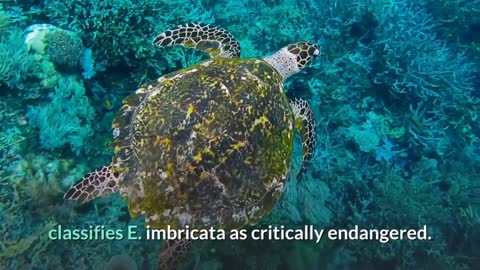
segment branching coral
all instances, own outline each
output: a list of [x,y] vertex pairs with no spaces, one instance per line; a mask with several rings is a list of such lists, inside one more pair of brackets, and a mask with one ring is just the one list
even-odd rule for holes
[[[34,266],[40,269],[105,269],[111,256],[128,252],[134,258],[145,258],[145,262],[139,259],[135,261],[146,268],[149,261],[155,261],[147,254],[156,254],[159,245],[151,242],[121,240],[117,241],[54,241],[48,238],[49,231],[60,225],[66,228],[75,229],[88,228],[88,224],[107,224],[104,226],[124,229],[129,224],[143,228],[139,223],[132,223],[128,220],[123,219],[126,213],[122,210],[126,206],[117,198],[111,197],[109,201],[97,202],[94,208],[90,205],[76,210],[72,205],[65,204],[62,198],[65,188],[78,179],[88,171],[83,161],[68,159],[61,159],[48,155],[41,155],[37,153],[27,155],[13,163],[1,163],[0,180],[0,251],[0,269],[15,269],[21,266]],[[82,215],[78,215],[78,211],[83,211]]]
[[[31,105],[28,116],[31,125],[39,129],[40,141],[46,149],[65,149],[68,143],[81,163],[87,162],[81,152],[92,144],[103,144],[87,157],[91,163],[105,149],[104,140],[110,136],[110,125],[115,108],[94,125],[92,105],[101,113],[106,96],[119,100],[135,86],[162,73],[199,62],[203,55],[180,48],[154,49],[150,43],[152,37],[171,26],[191,21],[216,24],[232,32],[242,45],[242,57],[261,57],[291,42],[307,39],[321,44],[322,56],[312,67],[287,84],[288,96],[308,99],[316,115],[318,150],[305,179],[288,179],[285,192],[275,210],[258,225],[273,224],[291,225],[314,224],[325,226],[348,227],[357,224],[365,227],[414,228],[420,223],[427,224],[434,241],[393,242],[385,245],[362,241],[335,242],[331,246],[341,247],[330,269],[378,268],[387,265],[392,268],[473,268],[478,254],[479,187],[478,183],[480,132],[477,124],[480,111],[475,74],[479,70],[468,54],[458,50],[465,45],[456,43],[468,38],[455,32],[468,33],[475,28],[478,1],[449,0],[433,1],[376,0],[372,1],[356,0],[304,1],[288,0],[202,1],[213,13],[206,11],[191,1],[77,0],[55,1],[41,1],[44,6],[35,20],[49,18],[51,23],[80,34],[92,57],[85,61],[85,81],[81,81],[79,73],[65,78],[52,63],[39,65],[38,87],[51,94],[48,98],[37,95],[35,100],[21,101]],[[61,191],[88,170],[63,157],[43,158],[40,152],[27,156],[9,150],[3,164],[14,155],[13,174],[0,179],[0,230],[9,231],[2,241],[12,248],[0,246],[8,254],[19,253],[21,258],[0,259],[0,269],[33,263],[40,268],[100,269],[108,265],[109,259],[118,254],[129,254],[143,270],[148,268],[147,258],[155,256],[158,246],[136,242],[75,242],[63,243],[41,241],[37,236],[44,226],[58,223],[87,224],[93,221],[100,224],[132,224],[121,203],[113,197],[75,208],[62,205]],[[318,268],[319,256],[309,252],[333,252],[323,246],[304,246],[305,242],[236,242],[198,243],[199,254],[191,260],[197,268],[227,268],[234,257],[235,267],[257,269]],[[9,145],[19,139],[31,142],[17,126],[4,121],[1,135],[9,132],[2,142]],[[105,63],[108,72],[92,77],[94,70],[93,60]],[[9,43],[11,27],[2,34],[2,41]],[[6,79],[1,81],[10,90],[19,86]],[[27,229],[17,225],[34,228],[34,232],[18,239]],[[296,149],[293,159],[296,167],[302,154]],[[451,160],[461,158],[464,168]],[[93,125],[100,135],[92,138]],[[109,152],[98,164],[108,162]],[[97,96],[88,102],[86,95]],[[34,6],[40,1],[28,1]],[[48,222],[45,216],[56,218]],[[60,150],[59,155],[71,154]],[[65,59],[53,60],[58,64]]]
[[[420,145],[417,150],[435,151],[441,156],[454,153],[459,154],[466,145],[471,145],[479,139],[472,126],[472,121],[478,113],[479,99],[475,93],[475,74],[480,68],[462,51],[437,37],[435,30],[438,26],[423,5],[401,1],[374,1],[367,6],[379,26],[369,31],[374,31],[372,43],[359,42],[356,52],[348,54],[348,60],[363,69],[374,87],[364,84],[377,94],[375,98],[384,103],[394,116],[400,110],[403,124],[397,121],[397,127],[406,130],[404,141],[409,141],[413,144]],[[344,98],[352,95],[342,91],[339,95]],[[457,141],[458,148],[452,148],[453,141]],[[413,112],[405,114],[405,110]]]
[[43,146],[48,149],[54,149],[69,144],[74,153],[79,154],[86,149],[87,143],[93,131],[91,126],[94,118],[94,111],[85,95],[85,90],[83,84],[73,77],[67,77],[60,80],[54,92],[50,97],[51,100],[47,103],[30,108],[27,116],[31,125],[40,129],[40,140]]
[[11,88],[22,89],[22,81],[27,77],[31,67],[32,60],[27,51],[27,47],[25,46],[22,31],[17,28],[10,28],[3,33],[0,33],[0,85],[3,84]]
[[10,16],[5,11],[1,10],[1,6],[0,8],[0,33],[2,33],[10,23]]
[[188,22],[193,21],[207,23],[214,22],[211,14],[194,5],[176,4],[153,0],[144,1],[122,0],[108,0],[99,2],[95,0],[86,0],[80,1],[68,0],[66,1],[46,1],[47,16],[56,24],[61,27],[81,34],[86,42],[85,46],[92,49],[94,58],[100,61],[106,60],[109,66],[126,66],[133,69],[140,68],[135,80],[140,80],[145,72],[153,72],[156,77],[166,66],[162,63],[160,54],[151,44],[152,37],[166,29],[173,24],[177,24],[181,21]]
[[453,42],[459,41],[459,39],[465,42],[475,41],[479,41],[479,37],[474,34],[475,30],[480,22],[480,0],[427,0],[425,1],[419,1],[419,5],[421,5],[431,13],[436,23],[441,27],[438,27],[439,33],[443,35],[445,39],[451,40]]
[[428,99],[432,97],[448,96],[456,102],[460,101],[473,90],[472,80],[475,70],[473,63],[469,63],[464,54],[458,53],[447,47],[445,43],[437,38],[431,28],[435,26],[432,22],[432,17],[424,10],[413,6],[405,1],[393,1],[384,5],[379,5],[376,13],[379,21],[379,39],[376,44],[379,52],[383,50],[383,70],[378,70],[375,79],[375,83],[391,82],[391,90],[400,93],[404,93],[422,99]]

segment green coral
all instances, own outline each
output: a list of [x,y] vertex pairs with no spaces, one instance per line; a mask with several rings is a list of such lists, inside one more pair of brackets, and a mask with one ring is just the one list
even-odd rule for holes
[[[50,64],[54,68],[59,71],[72,71],[79,70],[82,56],[83,56],[84,49],[81,38],[77,33],[62,29],[50,24],[35,24],[28,27],[27,30],[28,34],[26,35],[25,42],[31,52],[34,54],[37,61],[41,66]],[[51,68],[42,68],[42,70],[47,70]]]
[[48,31],[45,36],[46,49],[45,52],[49,57],[51,61],[61,66],[64,66],[72,68],[79,67],[80,61],[81,56],[84,48],[83,47],[81,39],[73,32],[60,29],[57,29],[52,31]]
[[155,77],[165,68],[158,51],[153,48],[150,41],[153,37],[179,20],[209,23],[214,22],[210,13],[204,11],[199,6],[172,3],[164,1],[149,0],[145,1],[123,0],[107,0],[103,1],[91,0],[78,1],[74,0],[58,1],[48,0],[46,4],[46,15],[58,26],[81,34],[86,43],[86,47],[91,48],[95,59],[104,60],[108,66],[126,66],[133,69],[140,69],[138,74],[145,74],[147,67],[151,71],[155,71]]
[[0,8],[0,33],[2,33],[7,27],[11,22],[10,20],[10,16],[5,11],[1,10],[1,6]]
[[12,27],[0,33],[0,87],[2,84],[12,88],[23,89],[23,81],[28,75],[32,67],[32,58],[28,53],[24,41],[22,30],[15,27]]
[[[241,43],[243,57],[263,56],[289,43],[309,38],[321,44],[323,58],[286,87],[291,97],[308,97],[315,112],[318,129],[318,150],[307,179],[289,181],[281,200],[264,224],[292,224],[316,223],[344,228],[356,223],[364,227],[415,228],[420,222],[429,225],[434,241],[400,241],[382,245],[371,241],[336,241],[328,248],[301,242],[242,241],[196,242],[193,246],[199,256],[189,256],[189,269],[212,269],[234,267],[248,269],[319,268],[318,261],[329,265],[329,269],[369,269],[386,267],[406,269],[473,269],[479,257],[480,215],[479,165],[478,94],[462,89],[469,85],[478,65],[465,65],[470,74],[457,62],[478,62],[479,43],[472,31],[478,26],[478,0],[376,1],[350,0],[341,1],[251,0],[225,1],[202,0],[214,13],[204,12],[190,1],[127,0],[29,1],[9,5],[22,5],[25,12],[42,1],[41,16],[23,13],[21,9],[0,13],[1,54],[14,56],[0,59],[0,70],[7,70],[8,78],[0,81],[9,94],[20,88],[36,93],[36,100],[20,101],[46,110],[56,93],[60,78],[64,76],[53,62],[41,62],[34,76],[41,80],[26,87],[19,84],[28,73],[16,68],[1,68],[18,62],[18,47],[10,44],[22,44],[21,31],[16,29],[19,16],[31,16],[29,23],[50,18],[49,22],[80,34],[86,46],[91,47],[96,60],[108,62],[108,72],[96,78],[108,92],[119,100],[141,82],[197,61],[200,54],[181,49],[156,49],[149,43],[156,34],[176,24],[193,21],[215,24],[229,30]],[[46,160],[37,152],[32,156],[18,155],[36,149],[37,136],[29,138],[20,125],[5,121],[10,115],[0,114],[2,121],[3,168],[14,161],[17,171],[11,176],[0,170],[0,231],[4,232],[0,250],[12,255],[14,250],[21,255],[0,259],[0,269],[36,266],[43,269],[104,269],[112,255],[127,253],[146,269],[145,257],[156,255],[159,243],[121,242],[41,242],[36,236],[44,228],[46,218],[64,212],[74,224],[98,223],[127,225],[122,206],[114,196],[76,209],[63,206],[60,191],[87,170],[70,160],[64,169],[63,151]],[[436,89],[439,96],[427,96],[425,91],[396,92],[402,83],[411,88],[426,80],[431,83],[438,82],[425,74],[435,72],[462,87],[446,87],[444,82]],[[390,162],[377,162],[374,151],[387,137],[401,153]],[[94,144],[104,144],[104,138],[110,138],[110,121],[98,122]],[[78,120],[70,115],[85,103],[55,111],[73,118],[71,124],[92,125],[92,121]],[[443,48],[467,49],[462,58],[441,54]],[[57,132],[65,144],[54,149],[67,149],[69,134]],[[47,123],[38,126],[39,130],[62,130]],[[441,43],[433,47],[431,41],[419,42],[419,37],[430,37]],[[311,251],[331,255],[327,257],[304,256]],[[96,108],[101,107],[105,96],[97,93]],[[54,116],[52,123],[71,122]],[[421,71],[413,77],[404,71]],[[86,156],[79,155],[76,161],[85,162]],[[5,102],[10,108],[18,99]],[[89,162],[94,158],[99,155],[90,152]],[[16,30],[18,43],[11,41]],[[46,92],[53,92],[50,98],[42,97]],[[90,146],[101,151],[106,147]],[[14,143],[22,140],[22,148]],[[65,218],[56,223],[66,224]],[[76,78],[74,86],[82,83]]]
[[78,155],[84,150],[88,150],[88,142],[93,132],[91,125],[94,118],[94,110],[89,101],[85,95],[85,89],[82,82],[71,76],[60,79],[54,93],[50,94],[50,101],[37,106],[30,107],[27,115],[31,126],[39,128],[40,136],[40,141],[43,147],[49,149],[55,149],[63,146],[68,143],[72,151]]

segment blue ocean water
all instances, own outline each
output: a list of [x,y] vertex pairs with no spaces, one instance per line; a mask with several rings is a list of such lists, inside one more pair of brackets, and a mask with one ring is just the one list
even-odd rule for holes
[[[111,162],[116,152],[112,142],[115,132],[112,122],[124,99],[141,86],[167,74],[209,59],[209,54],[191,48],[175,47],[159,48],[151,42],[158,34],[189,22],[225,28],[240,44],[240,57],[264,59],[290,44],[306,40],[319,45],[320,53],[305,69],[284,81],[286,95],[290,100],[302,99],[308,102],[315,118],[315,153],[304,176],[296,177],[302,158],[301,135],[296,138],[291,160],[292,168],[279,201],[257,224],[245,227],[247,235],[256,230],[278,228],[304,231],[305,226],[326,231],[320,242],[309,240],[196,240],[179,262],[178,269],[478,269],[480,264],[480,23],[480,0],[325,0],[309,1],[287,0],[174,0],[116,0],[6,1],[0,3],[0,269],[156,269],[163,240],[136,239],[146,234],[144,217],[133,218],[129,212],[129,202],[116,193],[81,204],[63,199],[65,192],[85,175]],[[426,239],[400,239],[394,231],[403,229],[426,233]],[[365,239],[362,231],[390,230],[389,239]],[[349,239],[333,239],[338,229],[347,230]],[[211,40],[198,46],[209,48],[217,44]],[[256,169],[259,164],[239,163],[238,167],[249,166]],[[129,229],[137,234],[128,236]],[[253,182],[257,179],[238,179]]]

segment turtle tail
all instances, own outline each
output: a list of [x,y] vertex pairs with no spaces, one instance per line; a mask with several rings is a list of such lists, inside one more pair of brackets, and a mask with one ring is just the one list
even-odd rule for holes
[[162,247],[160,252],[159,261],[157,265],[157,270],[175,270],[179,261],[187,252],[192,242],[191,240],[183,239],[178,239],[176,240],[166,240]]
[[153,44],[161,47],[165,47],[179,45],[189,48],[194,48],[207,53],[212,57],[217,57],[217,56],[229,58],[236,58],[240,57],[240,46],[237,40],[229,33],[225,30],[221,28],[192,23],[189,23],[185,25],[181,25],[176,28],[170,29],[160,34],[153,40]]
[[79,181],[74,185],[70,187],[68,191],[64,194],[64,199],[68,200],[72,200],[80,203],[84,203],[94,199],[98,197],[105,196],[109,194],[117,192],[119,188],[118,183],[119,178],[120,174],[112,171],[112,165],[107,165],[99,169],[86,175]]

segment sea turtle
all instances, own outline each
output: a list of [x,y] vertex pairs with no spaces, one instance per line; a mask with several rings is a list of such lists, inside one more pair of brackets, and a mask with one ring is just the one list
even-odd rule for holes
[[[187,226],[198,229],[211,227],[229,230],[258,222],[262,216],[270,212],[282,193],[290,166],[290,159],[294,141],[295,127],[300,131],[303,143],[302,174],[314,152],[315,142],[314,119],[308,103],[300,99],[289,101],[284,92],[283,81],[301,70],[320,52],[318,45],[308,42],[300,42],[288,45],[267,58],[240,59],[240,45],[230,33],[220,28],[190,23],[166,31],[155,38],[153,44],[162,47],[178,45],[206,52],[212,57],[202,62],[163,76],[142,86],[125,99],[113,123],[113,130],[115,153],[111,163],[87,175],[65,193],[65,199],[84,202],[112,193],[118,192],[129,201],[129,213],[135,218],[144,214],[146,224],[153,228],[183,228]],[[172,269],[176,256],[184,252],[188,245],[187,241],[170,242],[166,244],[161,256],[160,269]]]

